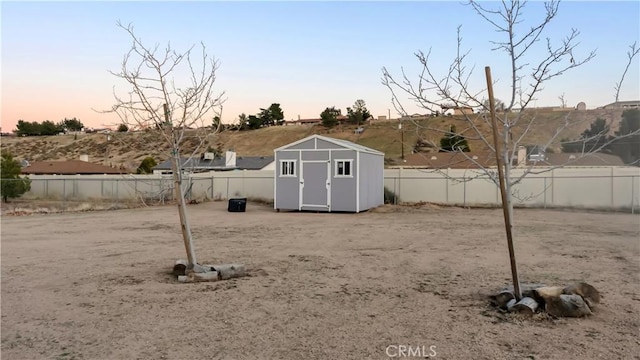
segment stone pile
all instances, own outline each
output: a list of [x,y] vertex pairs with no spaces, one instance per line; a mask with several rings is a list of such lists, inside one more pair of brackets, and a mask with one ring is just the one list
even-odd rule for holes
[[522,288],[522,298],[517,301],[512,287],[503,289],[496,294],[489,297],[491,304],[505,311],[522,313],[531,315],[538,312],[544,312],[556,317],[581,317],[591,315],[596,306],[600,301],[601,297],[598,291],[592,286],[584,282],[576,282],[563,287],[561,286],[546,286],[539,284],[524,285]]

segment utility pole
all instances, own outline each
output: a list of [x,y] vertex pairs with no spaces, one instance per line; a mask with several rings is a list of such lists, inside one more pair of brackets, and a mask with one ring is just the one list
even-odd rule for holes
[[111,139],[110,133],[109,135],[107,132],[106,137],[106,144],[105,157],[104,164],[105,166],[109,166],[109,143]]
[[404,160],[404,131],[402,125],[402,121],[403,120],[399,119],[398,129],[400,130],[401,136],[401,159]]

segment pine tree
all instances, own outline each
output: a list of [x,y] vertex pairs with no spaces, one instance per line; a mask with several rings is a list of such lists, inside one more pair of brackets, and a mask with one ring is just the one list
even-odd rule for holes
[[334,107],[327,107],[320,115],[322,122],[323,126],[327,128],[331,128],[337,124],[337,116],[341,115],[341,110]]
[[456,133],[456,129],[455,125],[450,125],[449,131],[445,135],[440,141],[440,152],[452,152],[456,151],[469,152],[470,150],[468,143],[465,137],[460,134]]

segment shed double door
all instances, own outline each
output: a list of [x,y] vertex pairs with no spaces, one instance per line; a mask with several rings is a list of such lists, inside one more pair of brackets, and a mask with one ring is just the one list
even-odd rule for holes
[[330,210],[330,195],[331,191],[330,174],[330,160],[303,160],[301,168],[300,187],[300,210]]

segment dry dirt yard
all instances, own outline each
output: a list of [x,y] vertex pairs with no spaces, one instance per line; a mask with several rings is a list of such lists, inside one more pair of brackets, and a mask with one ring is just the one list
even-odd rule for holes
[[510,282],[510,271],[501,210],[492,209],[426,208],[385,207],[361,214],[276,213],[267,206],[249,203],[246,213],[228,213],[224,202],[189,205],[197,253],[201,263],[245,262],[251,276],[214,283],[182,284],[169,274],[176,259],[185,257],[175,207],[2,217],[1,359],[398,359],[398,345],[424,347],[426,354],[443,359],[632,359],[640,354],[639,216],[628,214],[516,209],[516,248],[522,281],[558,285],[581,279],[594,285],[605,297],[591,318],[557,319],[538,314],[532,318],[500,313],[489,306],[485,296]]

